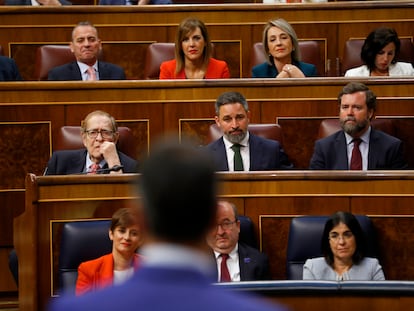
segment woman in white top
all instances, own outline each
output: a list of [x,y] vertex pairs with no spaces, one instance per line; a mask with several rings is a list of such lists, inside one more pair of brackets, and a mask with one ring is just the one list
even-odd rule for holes
[[303,280],[326,280],[335,281],[352,280],[356,281],[371,280],[385,280],[382,268],[376,258],[365,257],[365,240],[363,232],[357,218],[351,213],[339,211],[332,215],[325,225],[321,245],[324,256],[307,260],[304,265],[303,270]]
[[367,36],[361,50],[361,58],[364,63],[364,65],[346,71],[345,77],[357,77],[380,76],[414,76],[414,69],[411,63],[397,62],[397,58],[400,50],[400,41],[396,32],[394,29],[386,27],[381,27],[373,31]]

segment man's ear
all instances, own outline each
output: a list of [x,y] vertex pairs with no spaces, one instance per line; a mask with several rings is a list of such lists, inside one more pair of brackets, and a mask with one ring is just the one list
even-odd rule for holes
[[374,110],[370,110],[368,113],[369,119],[370,121],[374,119],[375,119],[375,115]]
[[215,121],[218,127],[220,128],[219,118],[216,114],[215,119]]

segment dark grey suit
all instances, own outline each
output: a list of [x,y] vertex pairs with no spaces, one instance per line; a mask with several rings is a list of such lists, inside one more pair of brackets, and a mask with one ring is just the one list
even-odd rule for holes
[[[370,139],[368,154],[368,170],[407,169],[407,164],[403,156],[402,141],[383,132],[371,128]],[[348,160],[345,133],[342,130],[329,136],[316,141],[313,155],[310,162],[310,169],[319,170],[348,170]]]
[[[272,170],[289,169],[293,168],[293,164],[289,160],[286,154],[278,141],[263,138],[250,133],[249,138],[250,166],[250,171],[259,171]],[[229,171],[227,157],[223,137],[221,138],[207,145],[206,147],[211,153],[216,164],[216,171]]]
[[[82,75],[79,67],[76,61],[53,68],[49,71],[48,76],[48,80],[57,81],[61,81],[82,80]],[[126,79],[124,71],[121,67],[107,62],[98,61],[98,68],[99,80],[122,80]]]

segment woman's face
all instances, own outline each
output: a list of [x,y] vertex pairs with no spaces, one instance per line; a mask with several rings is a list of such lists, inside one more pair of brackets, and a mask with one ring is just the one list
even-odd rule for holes
[[117,252],[124,255],[133,256],[135,252],[142,242],[142,238],[139,226],[137,225],[134,225],[126,227],[121,226],[117,226],[113,231],[109,231],[109,236],[113,243],[113,251]]
[[282,60],[288,58],[290,59],[293,48],[293,44],[291,38],[288,33],[284,32],[283,30],[279,28],[274,26],[269,29],[267,33],[267,43],[269,48],[269,52],[275,59]]
[[345,261],[352,260],[352,257],[355,252],[356,248],[356,242],[355,237],[352,232],[346,224],[340,223],[332,229],[329,233],[329,241],[331,249],[333,254],[334,260],[338,260]]
[[201,59],[203,56],[204,51],[206,43],[201,31],[199,27],[197,27],[194,31],[190,32],[187,36],[185,36],[182,42],[182,49],[186,59],[193,61],[196,60]]
[[375,65],[376,69],[380,72],[387,72],[389,67],[395,56],[395,52],[396,48],[394,42],[391,42],[385,46],[376,54],[375,61]]

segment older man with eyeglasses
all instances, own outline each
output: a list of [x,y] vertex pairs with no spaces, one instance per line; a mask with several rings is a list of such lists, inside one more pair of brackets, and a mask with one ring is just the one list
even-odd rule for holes
[[97,110],[88,114],[85,119],[81,122],[81,134],[83,143],[86,148],[75,150],[67,150],[57,151],[53,153],[45,171],[44,175],[90,174],[88,173],[109,173],[113,174],[126,173],[133,173],[137,172],[137,161],[117,150],[116,145],[119,137],[118,128],[115,119],[106,112]]
[[268,256],[258,250],[243,243],[239,242],[240,224],[240,220],[238,220],[237,208],[233,203],[226,201],[219,201],[217,205],[216,222],[210,230],[207,236],[207,242],[213,251],[217,266],[217,282],[224,282],[264,280],[270,280]]

